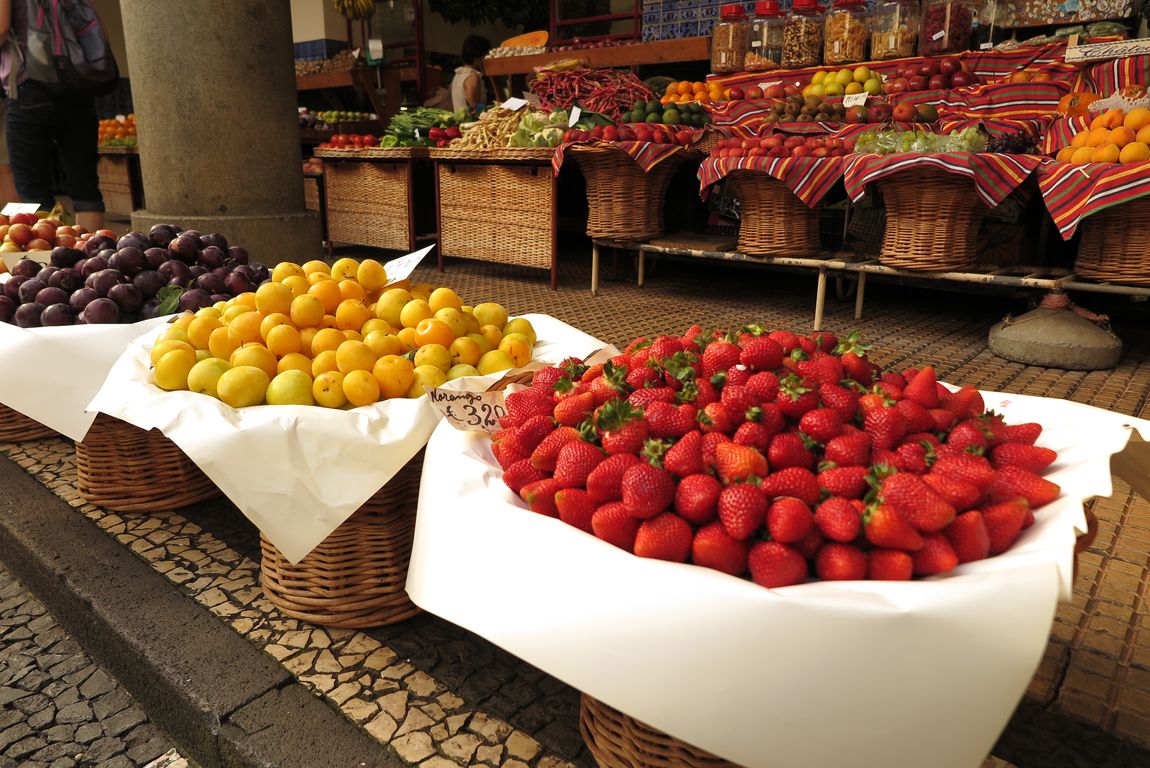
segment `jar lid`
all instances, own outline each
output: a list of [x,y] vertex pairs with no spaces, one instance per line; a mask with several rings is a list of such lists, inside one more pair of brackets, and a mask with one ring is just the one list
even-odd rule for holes
[[833,7],[840,8],[856,8],[865,5],[865,0],[834,0]]
[[735,19],[744,18],[745,14],[743,6],[739,4],[726,4],[721,6],[721,18],[726,19]]
[[784,13],[780,8],[777,0],[761,0],[755,4],[755,12],[757,16],[775,17],[784,15]]
[[818,3],[818,0],[793,0],[792,9],[794,12],[801,13],[810,13],[819,12],[822,10]]

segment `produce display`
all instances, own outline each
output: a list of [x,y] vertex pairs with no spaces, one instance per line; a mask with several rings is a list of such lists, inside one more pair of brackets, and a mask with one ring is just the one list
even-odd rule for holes
[[928,0],[923,16],[920,51],[923,55],[932,55],[964,51],[969,48],[973,21],[971,11],[964,0]]
[[1138,163],[1150,160],[1150,109],[1138,107],[1127,112],[1120,109],[1110,109],[1097,115],[1089,125],[1089,130],[1076,134],[1070,144],[1057,152],[1056,160],[1077,164],[1090,163]]
[[330,139],[317,145],[317,148],[324,149],[359,149],[379,146],[379,140],[374,135],[368,134],[334,134]]
[[345,123],[373,121],[379,119],[375,114],[357,111],[335,110],[326,110],[314,112],[305,107],[300,107],[298,111],[300,128],[322,131],[333,130],[337,125]]
[[621,113],[639,100],[646,102],[655,100],[655,94],[632,73],[610,69],[589,69],[582,66],[561,71],[543,71],[530,84],[530,91],[540,98],[540,107],[544,110],[567,109],[576,105],[586,110],[600,113],[616,121],[620,121]]
[[779,133],[756,138],[732,138],[719,140],[709,156],[716,158],[764,157],[771,158],[806,157],[838,157],[852,152],[855,145],[853,141],[835,138],[792,136],[784,136]]
[[898,68],[894,77],[889,77],[883,81],[882,90],[883,94],[895,94],[928,90],[944,90],[980,84],[981,80],[975,73],[966,71],[965,66],[960,58],[951,56],[924,60],[920,63],[912,63]]
[[51,216],[41,219],[35,213],[14,213],[11,217],[0,214],[0,253],[7,253],[49,250],[57,246],[74,247],[88,232],[81,227],[63,225],[61,221]]
[[375,260],[342,258],[330,266],[318,260],[299,265],[287,261],[274,266],[269,279],[253,289],[181,316],[156,341],[151,351],[154,384],[167,391],[187,390],[215,397],[233,408],[261,405],[317,405],[330,408],[355,407],[393,398],[422,396],[427,389],[463,376],[493,373],[528,363],[537,337],[528,319],[509,318],[506,309],[494,302],[467,306],[451,288],[404,282],[389,286],[384,266]]
[[695,130],[683,129],[675,131],[660,129],[654,125],[642,124],[625,124],[620,126],[608,125],[600,125],[588,130],[573,127],[563,133],[562,139],[563,143],[582,142],[593,140],[628,142],[634,141],[661,144],[676,144],[682,146],[691,146],[696,136]]
[[685,104],[694,102],[705,104],[711,101],[722,101],[728,98],[726,91],[717,82],[707,83],[699,81],[669,81],[663,88],[664,93],[659,102],[665,105],[677,104]]
[[120,115],[114,118],[100,120],[98,124],[98,144],[102,147],[137,147],[137,136],[136,121],[134,113],[126,115]]
[[880,76],[865,66],[860,66],[853,69],[844,68],[836,71],[821,71],[814,74],[810,84],[801,91],[803,96],[813,95],[818,97],[851,95],[865,92],[875,97],[882,92],[883,82]]
[[446,146],[445,142],[458,138],[461,134],[458,124],[468,118],[466,112],[455,113],[440,109],[424,107],[420,107],[410,110],[402,110],[393,116],[385,130],[379,147]]
[[47,266],[26,258],[16,264],[0,295],[0,321],[26,328],[30,327],[131,322],[181,310],[194,311],[248,291],[268,277],[265,266],[249,264],[246,248],[229,245],[223,235],[181,229],[175,225],[158,224],[147,233],[130,232],[117,239],[109,229],[83,235],[76,247],[58,246],[52,249]]
[[[847,109],[843,107],[841,102],[826,101],[814,95],[803,96],[793,95],[774,103],[762,120],[765,125],[789,122],[846,122]],[[859,108],[851,107],[853,111]]]
[[854,335],[841,341],[828,332],[804,336],[750,326],[732,333],[705,333],[696,325],[681,337],[640,338],[608,362],[589,366],[576,358],[536,373],[531,388],[507,396],[508,413],[491,442],[506,484],[535,513],[551,516],[636,555],[709,567],[771,588],[799,584],[812,577],[824,580],[904,580],[947,573],[962,564],[1008,551],[1037,510],[1060,495],[1060,486],[1040,476],[1058,454],[1035,444],[1043,429],[1036,423],[1010,425],[984,407],[981,395],[973,386],[952,391],[938,383],[932,367],[881,372]]
[[516,111],[500,108],[486,110],[476,122],[462,124],[462,137],[453,140],[447,145],[454,149],[548,148],[558,146],[566,136],[575,136],[585,132],[589,138],[593,130],[598,130],[602,139],[602,129],[610,123],[606,117],[592,112],[585,112],[573,128],[568,128],[571,113],[565,109],[558,109],[547,112],[524,108]]
[[667,102],[652,100],[648,101],[637,101],[632,104],[629,111],[622,112],[618,122],[624,123],[651,123],[699,128],[703,127],[709,122],[707,113],[700,102]]
[[882,130],[863,133],[856,139],[855,152],[860,153],[884,155],[894,153],[909,153],[982,152],[987,149],[987,136],[976,127],[970,127],[954,133],[942,134],[911,130]]
[[330,58],[311,60],[295,59],[295,75],[300,76],[336,71],[350,70],[356,66],[359,58],[357,54],[349,50],[339,52]]

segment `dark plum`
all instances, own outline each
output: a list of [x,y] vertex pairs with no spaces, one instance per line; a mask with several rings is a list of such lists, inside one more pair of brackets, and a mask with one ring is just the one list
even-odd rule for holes
[[253,285],[258,285],[269,280],[270,274],[266,265],[260,264],[256,264],[254,267],[254,275],[252,281]]
[[50,263],[55,266],[63,268],[75,266],[77,262],[84,258],[84,253],[78,249],[69,247],[57,246],[51,251],[50,258]]
[[92,256],[85,261],[81,270],[81,275],[85,280],[93,274],[108,268],[107,260],[98,256]]
[[145,250],[144,254],[147,260],[150,269],[158,269],[161,264],[170,259],[171,254],[166,248],[152,247]]
[[186,290],[180,295],[178,307],[180,311],[189,311],[194,312],[204,307],[210,306],[213,302],[209,293],[201,289],[196,288],[194,289]]
[[247,249],[241,246],[235,245],[228,248],[228,260],[234,263],[245,265],[249,263],[249,255]]
[[144,298],[152,298],[167,282],[163,275],[159,272],[154,270],[145,270],[134,276],[133,283],[141,293]]
[[108,297],[115,302],[124,313],[135,313],[141,308],[144,298],[140,290],[132,283],[124,283],[113,286],[108,292]]
[[52,274],[59,271],[59,267],[50,265],[42,267],[35,277],[48,282]]
[[231,300],[229,299],[233,298],[229,294],[221,293],[211,295],[211,300],[213,304],[218,302]]
[[229,246],[225,237],[222,233],[214,232],[201,237],[201,242],[204,243],[205,247],[214,246],[220,249],[224,252],[228,252]]
[[16,304],[12,299],[5,295],[0,294],[0,322],[10,322],[15,312]]
[[215,245],[209,245],[200,252],[199,259],[199,263],[209,269],[220,267],[224,264],[226,257],[226,252]]
[[156,270],[167,279],[180,276],[186,278],[190,277],[189,267],[182,262],[174,259],[171,259],[162,263]]
[[232,272],[244,276],[249,282],[254,280],[256,272],[255,268],[247,264],[239,264],[232,267]]
[[116,248],[121,250],[127,247],[134,247],[143,250],[151,246],[149,236],[141,232],[136,231],[132,231],[120,237],[116,244]]
[[194,264],[189,269],[189,273],[192,278],[195,278],[207,273],[209,270],[205,267],[198,264]]
[[86,286],[94,289],[102,296],[106,296],[113,286],[125,282],[125,277],[120,271],[109,268],[93,274],[86,280]]
[[176,235],[176,231],[170,225],[162,224],[156,224],[149,230],[148,237],[152,244],[159,247],[166,248]]
[[35,302],[35,296],[43,289],[48,287],[47,283],[37,278],[32,278],[21,284],[19,287],[18,297],[22,303]]
[[224,281],[226,290],[234,296],[251,290],[252,286],[250,281],[245,275],[241,274],[237,270],[229,274]]
[[150,298],[143,303],[140,312],[141,319],[151,319],[157,316],[160,302],[155,298]]
[[178,234],[185,235],[195,238],[197,242],[202,235],[201,231],[194,229],[188,229],[181,232]]
[[99,250],[95,255],[102,258],[110,263],[111,258],[115,255],[117,249],[109,247]]
[[14,316],[14,321],[17,326],[23,328],[41,327],[41,316],[45,308],[43,305],[32,302],[28,302],[20,305],[16,310]]
[[88,324],[113,324],[119,322],[120,316],[120,312],[118,307],[114,301],[106,298],[97,298],[92,301],[84,308],[83,313],[84,320]]
[[21,276],[29,278],[35,278],[43,266],[30,258],[23,258],[11,269],[11,273],[15,276]]
[[221,293],[226,289],[224,279],[212,273],[207,273],[197,277],[194,282],[195,287],[205,290],[210,294],[217,293]]
[[21,303],[19,295],[19,289],[22,284],[33,278],[31,278],[21,275],[13,275],[2,285],[4,294],[18,304]]
[[191,280],[190,276],[186,275],[177,275],[168,280],[166,285],[174,287],[185,288],[187,287]]
[[142,250],[134,246],[129,246],[118,249],[109,260],[109,267],[120,270],[126,277],[131,277],[147,267],[149,263]]
[[61,303],[66,303],[69,298],[69,294],[60,288],[48,286],[44,288],[37,293],[34,299],[35,302],[48,306]]
[[40,321],[43,326],[66,326],[75,324],[77,313],[69,304],[63,303],[56,303],[46,307],[41,314]]
[[82,287],[84,281],[79,272],[71,268],[63,268],[52,274],[49,283],[50,286],[60,288],[69,294]]
[[97,298],[100,298],[96,291],[90,288],[84,287],[74,292],[71,296],[69,302],[70,306],[78,312],[83,311],[87,305]]
[[189,265],[195,264],[197,260],[200,250],[198,238],[184,233],[169,243],[169,249],[175,258]]
[[225,266],[221,266],[210,270],[211,273],[223,279],[227,277],[231,272],[232,268]]
[[102,250],[110,248],[114,245],[114,241],[107,237],[100,235],[95,235],[84,242],[80,249],[85,255],[90,257],[95,255]]

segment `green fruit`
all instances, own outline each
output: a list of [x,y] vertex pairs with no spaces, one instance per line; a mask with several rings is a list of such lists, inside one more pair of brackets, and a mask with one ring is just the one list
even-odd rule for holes
[[642,100],[638,100],[631,106],[631,111],[642,111],[645,115],[646,109],[646,102]]
[[645,109],[638,109],[631,112],[629,122],[636,123],[645,122],[647,113]]
[[646,110],[645,110],[647,114],[658,113],[662,113],[663,107],[658,100],[651,100],[646,103]]
[[661,115],[657,113],[649,113],[646,117],[645,122],[650,123],[662,123],[663,119]]
[[663,123],[669,125],[677,125],[680,121],[680,114],[677,110],[669,109],[663,113],[662,120]]

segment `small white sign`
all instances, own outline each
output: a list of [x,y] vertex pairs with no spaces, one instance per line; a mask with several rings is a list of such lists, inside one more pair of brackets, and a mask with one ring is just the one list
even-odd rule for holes
[[414,270],[428,253],[433,249],[435,245],[430,245],[420,250],[392,260],[383,264],[389,285],[407,278]]
[[860,93],[845,95],[843,98],[843,107],[860,106],[864,106],[868,99],[869,95],[866,91]]
[[569,128],[575,126],[579,120],[581,116],[581,109],[577,106],[573,106],[570,111],[570,114],[568,124]]
[[428,390],[429,401],[436,410],[443,415],[446,421],[456,429],[463,431],[473,431],[494,432],[500,429],[499,419],[507,413],[505,402],[505,392],[501,390],[478,392],[449,391],[438,388]]
[[34,214],[38,212],[40,208],[39,203],[9,202],[0,211],[0,215],[9,216],[18,213],[30,213]]
[[369,39],[368,44],[368,56],[373,60],[379,60],[383,58],[384,50],[383,41],[380,39]]
[[989,42],[984,42],[980,44],[980,50],[991,50],[993,47],[993,43]]
[[30,259],[42,265],[48,265],[50,261],[51,251],[45,250],[39,251],[17,252],[8,252],[0,253],[0,257],[10,272],[21,260]]
[[767,81],[765,82],[760,82],[758,85],[762,90],[766,91],[766,89],[772,87],[782,85],[782,81]]
[[936,41],[942,39],[945,35],[945,30],[940,30],[933,34],[931,40]]
[[501,108],[516,112],[526,106],[528,102],[521,98],[512,97],[508,99],[501,104]]

